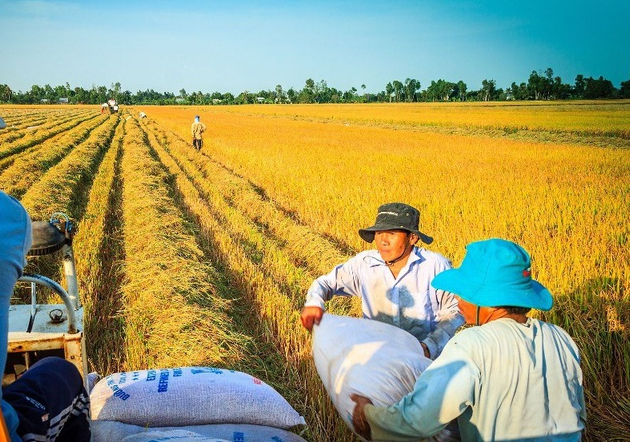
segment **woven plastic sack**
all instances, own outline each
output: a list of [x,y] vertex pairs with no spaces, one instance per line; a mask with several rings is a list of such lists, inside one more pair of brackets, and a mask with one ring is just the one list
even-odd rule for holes
[[125,437],[121,442],[231,442],[224,439],[220,439],[208,437],[190,431],[177,429],[173,429],[169,430],[155,430]]
[[352,413],[356,404],[350,399],[351,394],[356,393],[369,398],[378,406],[388,406],[397,402],[412,390],[417,379],[432,361],[425,357],[421,345],[413,335],[392,325],[372,320],[343,316],[338,316],[326,313],[313,330],[313,356],[317,371],[335,407],[349,428],[355,431],[352,422]]
[[284,428],[305,424],[304,420],[278,392],[266,383],[246,373],[210,367],[184,367],[115,373],[102,379],[95,385],[90,394],[92,420],[110,420],[151,427],[178,426],[223,423],[244,423]]
[[123,441],[128,442],[127,437],[158,431],[166,432],[176,430],[185,430],[201,436],[234,442],[306,442],[302,437],[283,429],[265,426],[246,424],[219,424],[199,425],[180,427],[172,427],[148,428],[135,425],[112,421],[102,421],[98,420],[92,422],[91,431],[92,429],[93,442],[104,442]]

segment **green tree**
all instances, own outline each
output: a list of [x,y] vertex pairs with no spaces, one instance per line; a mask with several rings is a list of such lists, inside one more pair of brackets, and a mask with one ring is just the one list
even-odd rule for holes
[[113,98],[118,101],[119,99],[119,95],[121,91],[121,83],[119,82],[117,82],[113,84],[112,83],[109,95]]
[[467,86],[466,83],[461,80],[457,83],[457,95],[460,101],[466,101]]
[[542,99],[542,97],[544,86],[544,78],[539,75],[537,71],[532,71],[528,80],[527,86],[530,97],[536,100]]
[[394,93],[394,88],[391,82],[388,82],[386,86],[386,95],[387,93],[388,101],[390,102],[392,101],[392,97]]
[[583,98],[586,86],[586,82],[583,75],[581,74],[580,74],[576,76],[575,80],[575,84],[573,90],[574,95],[578,98]]
[[285,95],[282,86],[278,84],[275,88],[275,97],[274,101],[277,103],[284,103],[285,101]]
[[404,88],[403,83],[395,79],[392,83],[394,90],[395,97],[395,101],[397,102],[401,101],[401,98],[404,92]]
[[287,92],[287,96],[289,100],[291,103],[295,103],[297,101],[298,95],[294,88],[292,86]]
[[482,82],[482,87],[480,91],[481,99],[484,101],[489,101],[495,99],[496,87],[496,80],[488,80],[484,79]]
[[0,100],[4,102],[10,102],[12,98],[13,92],[9,86],[5,84],[0,84]]
[[417,101],[416,93],[420,88],[420,82],[415,79],[407,78],[405,81],[405,90],[406,100],[410,102]]
[[591,77],[585,80],[586,84],[585,87],[584,98],[589,99],[608,98],[612,98],[615,89],[610,80],[605,79],[601,76],[596,80]]

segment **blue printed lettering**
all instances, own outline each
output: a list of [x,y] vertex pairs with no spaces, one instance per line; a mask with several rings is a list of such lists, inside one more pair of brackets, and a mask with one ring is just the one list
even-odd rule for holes
[[209,367],[206,367],[202,368],[195,368],[191,369],[191,374],[198,374],[207,373],[220,374],[224,373],[222,372],[224,371],[218,368]]
[[113,396],[119,398],[123,400],[126,400],[131,396],[123,390],[117,385],[110,385],[111,390],[114,392]]
[[233,442],[244,442],[245,440],[244,433],[240,432],[234,432],[233,435]]
[[165,392],[168,390],[169,372],[168,370],[162,370],[160,373],[160,377],[158,385],[158,393]]
[[147,374],[147,378],[146,381],[153,381],[156,379],[157,375],[155,370],[148,370]]

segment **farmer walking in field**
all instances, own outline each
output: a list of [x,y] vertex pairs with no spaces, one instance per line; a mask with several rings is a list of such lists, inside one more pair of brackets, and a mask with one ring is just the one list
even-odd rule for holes
[[419,211],[413,207],[403,203],[388,203],[379,207],[375,225],[358,231],[360,236],[367,243],[376,242],[376,249],[362,252],[335,268],[331,272],[316,279],[309,288],[305,305],[301,313],[301,322],[309,332],[315,324],[319,324],[325,309],[325,302],[336,295],[361,297],[363,317],[394,325],[409,332],[419,340],[423,348],[425,356],[433,359],[438,356],[447,342],[464,322],[459,312],[456,299],[451,293],[432,288],[430,283],[437,274],[452,267],[450,261],[441,255],[416,246],[418,240],[430,245],[433,239],[419,231]]
[[586,422],[582,375],[578,350],[573,340],[562,328],[527,316],[530,309],[549,310],[554,302],[548,290],[531,277],[531,262],[529,254],[516,244],[500,238],[470,243],[460,268],[448,270],[435,276],[432,286],[455,293],[459,299],[459,307],[467,323],[475,326],[462,330],[451,339],[441,354],[419,377],[412,392],[390,407],[375,407],[368,398],[356,394],[351,397],[356,404],[353,414],[354,430],[368,440],[383,441],[415,440],[435,435],[451,421],[457,419],[462,441],[579,441]]
[[200,122],[200,117],[195,115],[195,119],[191,126],[192,140],[193,146],[196,150],[200,151],[202,147],[203,143],[203,134],[206,129],[206,125]]

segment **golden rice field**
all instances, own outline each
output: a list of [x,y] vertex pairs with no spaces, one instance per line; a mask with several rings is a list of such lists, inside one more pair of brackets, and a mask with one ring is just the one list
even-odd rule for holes
[[[311,280],[369,245],[361,242],[356,230],[371,224],[380,203],[402,200],[421,209],[421,230],[436,238],[430,248],[460,264],[468,242],[498,236],[523,245],[533,256],[533,275],[555,294],[555,308],[538,316],[562,326],[574,337],[581,351],[589,419],[587,441],[629,441],[630,421],[630,101],[605,102],[243,106],[185,107],[123,107],[120,114],[100,116],[100,107],[0,106],[0,114],[9,126],[0,133],[0,189],[20,199],[35,219],[45,219],[58,210],[65,212],[80,226],[74,245],[85,314],[90,369],[101,373],[181,365],[215,365],[252,373],[276,388],[306,419],[309,428],[295,430],[309,441],[357,441],[337,414],[320,382],[310,355],[310,335],[299,325],[299,312]],[[190,126],[195,114],[209,127],[201,154],[190,148]],[[343,314],[358,314],[358,303],[334,300],[329,310]],[[53,268],[49,262],[30,262],[38,272]],[[141,110],[149,117],[138,119]]]

